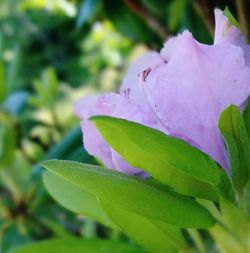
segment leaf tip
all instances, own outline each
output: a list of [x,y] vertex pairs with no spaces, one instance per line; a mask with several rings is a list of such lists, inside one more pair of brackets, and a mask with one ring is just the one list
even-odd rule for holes
[[60,161],[56,159],[50,159],[52,160],[47,160],[40,163],[40,166],[48,170],[50,170],[51,166],[52,165],[56,162]]

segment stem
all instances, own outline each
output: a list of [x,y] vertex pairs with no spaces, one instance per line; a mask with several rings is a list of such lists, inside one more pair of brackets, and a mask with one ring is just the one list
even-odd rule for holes
[[135,0],[123,0],[123,1],[128,7],[130,9],[140,17],[141,17],[148,26],[158,34],[161,39],[166,40],[166,39],[170,34],[166,27],[161,24],[156,17],[153,16],[139,1]]
[[198,199],[198,198],[196,199],[198,203],[199,203],[207,209],[218,222],[224,223],[223,220],[223,218],[221,214],[213,202],[208,200],[202,199]]
[[235,4],[237,8],[237,10],[238,16],[242,31],[248,39],[249,32],[249,28],[248,21],[246,13],[245,9],[246,11],[245,1],[243,0],[234,0]]
[[243,213],[247,215],[246,213],[244,200],[244,196],[242,192],[241,192],[239,193],[238,194],[238,204],[239,208],[243,211]]
[[16,222],[17,222],[17,226],[20,234],[23,236],[27,235],[28,232],[26,227],[25,225],[25,221],[23,216],[18,216]]
[[198,231],[199,230],[193,229],[187,229],[187,230],[191,237],[196,247],[200,253],[206,253],[206,249],[200,234]]

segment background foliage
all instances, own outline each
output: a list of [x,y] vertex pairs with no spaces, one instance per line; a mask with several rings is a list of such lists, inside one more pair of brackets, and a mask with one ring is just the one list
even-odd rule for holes
[[[41,170],[39,163],[44,160],[58,158],[96,164],[95,159],[87,154],[82,147],[82,135],[78,125],[78,119],[73,116],[72,109],[73,102],[79,97],[88,94],[116,90],[130,62],[149,49],[159,50],[166,38],[186,29],[190,30],[199,41],[211,44],[214,27],[213,10],[216,6],[224,10],[227,5],[233,14],[240,22],[243,31],[248,37],[249,31],[247,16],[250,9],[250,2],[245,0],[245,6],[241,5],[244,1],[167,0],[85,0],[81,1],[57,0],[1,0],[0,5],[0,253],[10,252],[15,247],[30,242],[55,238],[54,247],[60,244],[60,238],[70,237],[91,239],[93,243],[88,243],[84,246],[88,252],[111,252],[109,241],[103,247],[97,238],[105,238],[117,243],[112,245],[113,252],[135,252],[133,248],[126,247],[120,242],[128,242],[128,245],[134,245],[125,236],[115,230],[108,229],[90,219],[75,215],[54,202],[45,189],[41,181]],[[89,245],[98,245],[94,249]],[[23,252],[33,252],[32,249]]]

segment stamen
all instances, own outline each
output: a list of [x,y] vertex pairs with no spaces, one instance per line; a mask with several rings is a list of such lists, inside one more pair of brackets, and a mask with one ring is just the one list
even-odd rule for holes
[[129,98],[129,95],[131,90],[132,89],[128,88],[123,91],[125,92],[123,92],[125,97],[128,98]]
[[146,82],[146,79],[150,73],[152,69],[149,67],[148,68],[143,71],[142,70],[141,77],[143,82]]
[[[150,73],[152,69],[151,68],[147,68],[138,75],[140,80],[139,84],[142,90],[142,92],[144,96],[149,107],[157,119],[160,124],[166,131],[166,133],[169,133],[169,130],[166,125],[161,118],[161,117],[157,112],[152,104],[154,104],[155,103],[151,103],[150,100],[149,95],[148,97],[146,93],[147,85],[144,84],[147,84],[146,80]],[[156,107],[157,107],[156,103],[155,106]]]

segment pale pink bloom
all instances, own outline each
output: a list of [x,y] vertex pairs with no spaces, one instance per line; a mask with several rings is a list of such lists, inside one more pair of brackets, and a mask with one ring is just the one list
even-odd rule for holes
[[105,142],[98,131],[88,118],[94,115],[107,115],[127,119],[158,129],[168,134],[183,139],[209,155],[226,169],[228,167],[226,153],[224,149],[223,142],[218,130],[217,124],[220,113],[231,104],[241,107],[248,97],[250,92],[250,48],[247,44],[244,37],[236,27],[232,26],[220,10],[215,10],[216,25],[214,43],[213,45],[205,45],[195,40],[190,32],[186,31],[179,35],[168,40],[160,53],[154,52],[149,52],[132,64],[121,86],[119,94],[114,93],[80,99],[75,106],[75,112],[82,120],[81,124],[83,131],[85,147],[89,153],[95,156],[104,163],[107,167],[128,173],[139,173],[138,169],[131,166]]

